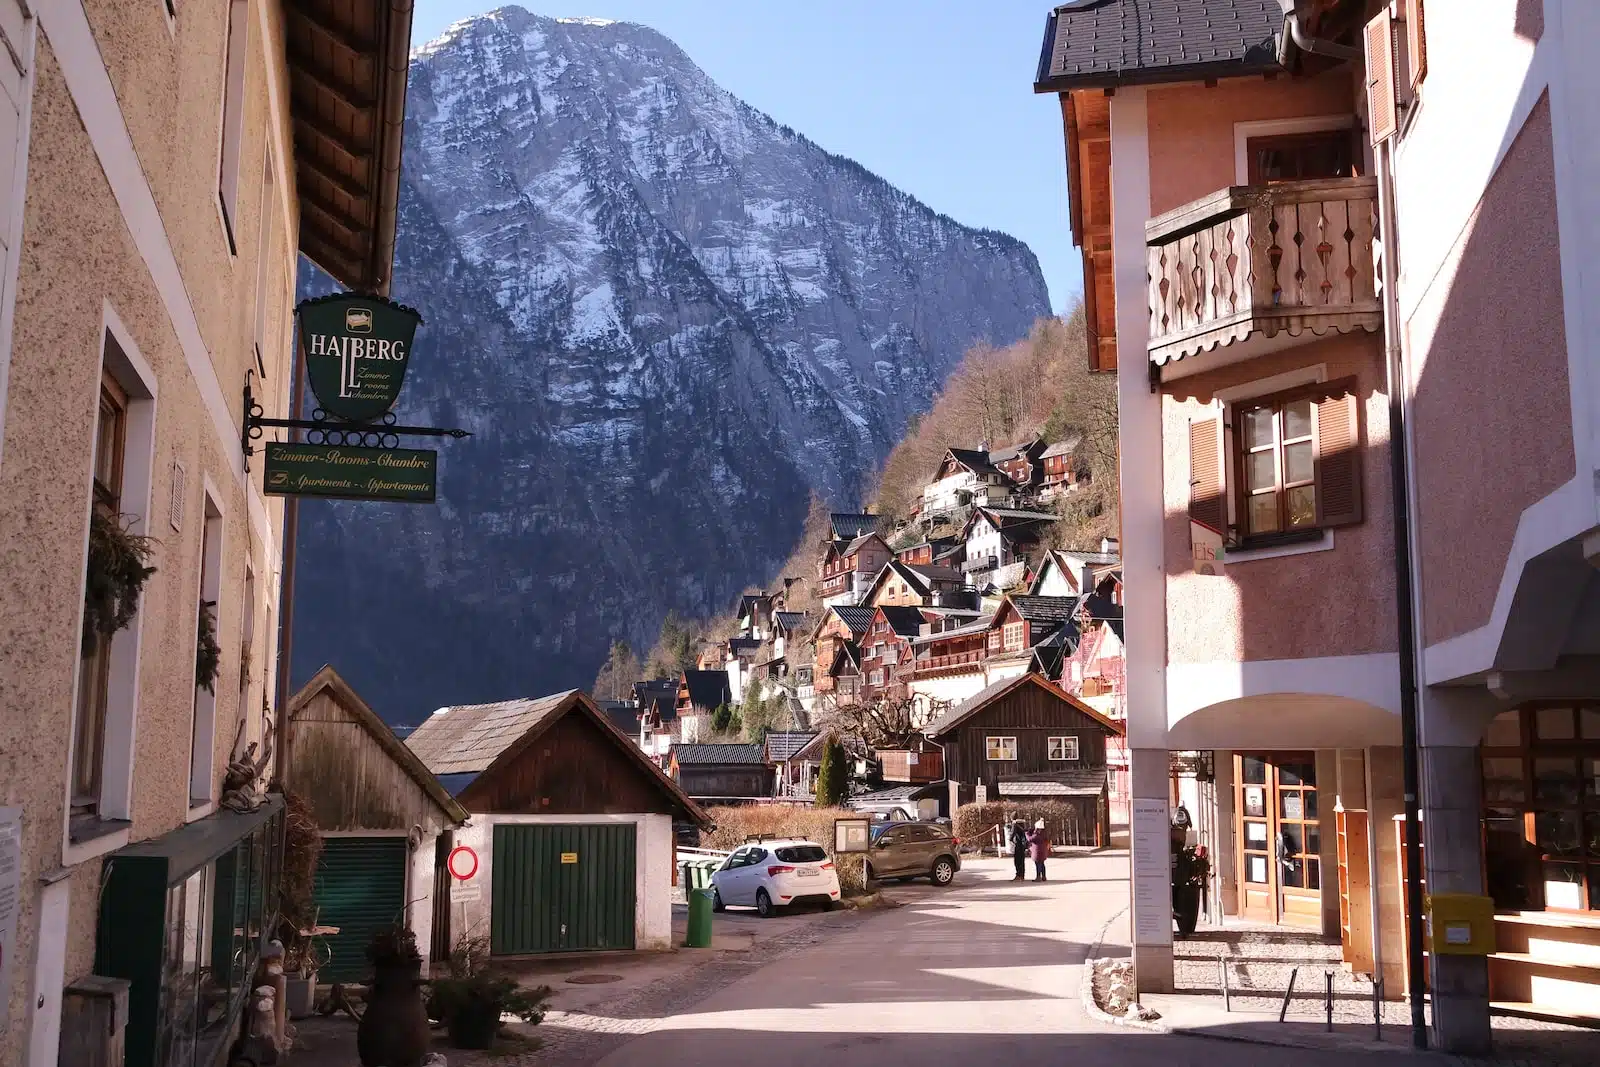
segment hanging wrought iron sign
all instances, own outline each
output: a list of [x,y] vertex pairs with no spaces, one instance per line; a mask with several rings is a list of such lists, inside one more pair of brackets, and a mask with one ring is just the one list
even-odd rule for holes
[[252,371],[247,372],[244,393],[245,426],[241,443],[246,469],[267,427],[306,431],[302,441],[268,443],[264,487],[267,494],[432,503],[437,494],[437,451],[399,448],[402,436],[465,438],[471,434],[464,429],[401,425],[392,410],[403,384],[420,313],[376,295],[341,293],[303,301],[297,308],[299,349],[317,404],[312,419],[266,417],[251,388]]
[[299,319],[299,341],[311,388],[322,411],[335,418],[356,422],[370,422],[388,413],[398,399],[410,361],[413,340],[422,316],[415,310],[380,297],[351,293],[341,293],[304,301],[296,308]]

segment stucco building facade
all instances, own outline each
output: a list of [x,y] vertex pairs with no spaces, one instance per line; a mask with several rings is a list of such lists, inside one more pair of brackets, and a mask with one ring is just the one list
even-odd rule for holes
[[[1429,956],[1433,1039],[1460,1052],[1489,1046],[1491,1010],[1561,1018],[1588,1012],[1599,971],[1599,803],[1587,777],[1600,769],[1600,678],[1590,641],[1600,623],[1595,458],[1593,238],[1600,232],[1594,65],[1582,57],[1600,36],[1600,12],[1571,0],[1472,2],[1105,0],[1061,6],[1050,14],[1035,87],[1062,102],[1074,240],[1083,251],[1091,367],[1118,375],[1128,744],[1131,750],[1135,956],[1142,990],[1172,987],[1166,826],[1177,802],[1191,810],[1194,838],[1212,848],[1214,891],[1224,914],[1306,928],[1340,940],[1350,967],[1406,989],[1402,727],[1408,669],[1415,664],[1424,876],[1429,892],[1493,897],[1497,947],[1489,956]],[[1559,954],[1529,950],[1525,927],[1536,922],[1563,942]],[[1206,32],[1126,36],[1125,27],[1161,22]],[[1172,753],[1199,751],[1205,772],[1178,774]]]
[[[290,405],[293,302],[298,250],[304,248],[350,287],[385,290],[393,229],[393,188],[383,164],[396,161],[410,5],[254,0],[208,3],[0,0],[0,82],[8,102],[0,111],[0,614],[0,807],[11,808],[20,837],[19,908],[4,960],[0,1064],[56,1064],[67,989],[97,970],[102,885],[107,858],[235,814],[219,810],[220,784],[235,743],[265,746],[276,727],[278,587],[284,551],[282,498],[267,497],[242,447],[247,383],[265,416],[286,417]],[[107,533],[147,538],[149,576],[114,631],[94,627],[85,606],[100,579],[94,540]],[[207,1047],[199,1041],[161,1060],[201,1062]],[[325,165],[332,130],[349,158]],[[400,55],[397,98],[391,62]]]

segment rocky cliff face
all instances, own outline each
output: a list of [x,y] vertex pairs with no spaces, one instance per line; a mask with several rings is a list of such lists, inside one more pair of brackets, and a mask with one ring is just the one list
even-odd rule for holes
[[[850,161],[830,154],[720,89],[671,42],[641,25],[543,18],[512,7],[460,23],[412,56],[394,297],[424,313],[400,410],[403,422],[466,427],[475,437],[442,444],[437,507],[313,502],[303,504],[294,671],[297,682],[330,661],[391,721],[411,720],[439,705],[531,695],[589,683],[613,636],[647,646],[668,608],[708,615],[769,574],[793,547],[812,487],[843,505],[974,341],[1010,342],[1050,309],[1035,256],[1014,238],[959,226]],[[334,288],[325,276],[306,270],[304,296]]]

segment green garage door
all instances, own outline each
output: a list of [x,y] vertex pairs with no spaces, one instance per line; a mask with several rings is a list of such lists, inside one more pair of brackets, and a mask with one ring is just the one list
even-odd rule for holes
[[501,825],[494,827],[492,872],[491,951],[498,956],[568,951],[633,949],[635,942],[635,827],[631,825]]
[[364,953],[374,933],[403,919],[408,851],[405,837],[326,837],[316,873],[315,892],[319,924],[338,928],[340,933],[326,937],[332,960],[320,974],[320,981],[359,982],[370,978],[370,967]]

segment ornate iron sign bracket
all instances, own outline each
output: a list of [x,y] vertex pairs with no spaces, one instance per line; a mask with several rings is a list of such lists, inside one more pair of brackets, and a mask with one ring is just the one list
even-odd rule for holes
[[260,440],[267,428],[301,429],[307,431],[306,443],[349,447],[398,448],[401,436],[446,437],[459,439],[471,436],[471,432],[463,429],[399,425],[394,412],[388,412],[378,422],[350,422],[331,417],[320,408],[314,410],[312,419],[280,419],[264,417],[264,407],[256,403],[250,383],[254,371],[248,371],[244,391],[244,428],[241,440],[245,469],[249,470],[250,458],[257,451],[253,442]]

